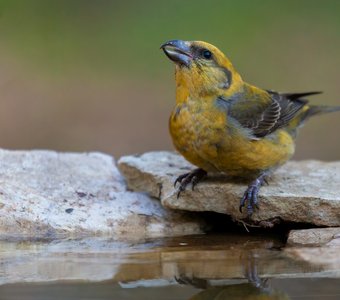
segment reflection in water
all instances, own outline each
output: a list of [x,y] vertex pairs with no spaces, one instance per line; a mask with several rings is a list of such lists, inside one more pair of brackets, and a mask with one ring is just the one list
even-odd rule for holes
[[286,300],[291,299],[287,295],[279,291],[265,291],[249,283],[247,284],[239,284],[227,286],[219,287],[211,287],[206,290],[201,292],[190,298],[190,300],[227,300],[225,299],[232,300]]
[[205,279],[182,277],[178,278],[177,281],[182,284],[187,284],[203,290],[189,299],[190,300],[222,300],[226,299],[231,300],[288,300],[290,299],[287,294],[279,290],[270,288],[268,284],[268,279],[260,279],[257,269],[257,257],[251,251],[244,262],[245,276],[249,282],[243,283],[231,284],[219,286],[215,286]]
[[72,240],[62,240],[50,242],[0,242],[0,300],[69,300],[73,299],[102,300],[147,300],[151,299],[174,300],[185,300],[260,299],[264,300],[281,299],[340,300],[339,267],[331,264],[319,265],[306,262],[281,249],[283,245],[279,238],[255,235],[222,234],[182,237],[126,243],[99,238]]

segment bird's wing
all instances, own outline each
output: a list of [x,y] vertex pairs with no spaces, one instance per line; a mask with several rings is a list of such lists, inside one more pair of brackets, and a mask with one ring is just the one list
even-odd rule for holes
[[307,100],[301,99],[301,97],[317,93],[315,92],[311,93],[293,94],[282,94],[271,91],[264,91],[261,94],[251,93],[240,99],[229,102],[228,109],[228,115],[238,121],[240,125],[251,130],[251,133],[257,138],[263,137],[287,125],[308,102]]

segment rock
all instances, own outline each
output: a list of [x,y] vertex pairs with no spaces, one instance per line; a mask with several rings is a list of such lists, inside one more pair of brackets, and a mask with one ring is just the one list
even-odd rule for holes
[[[322,266],[327,269],[328,268],[332,268],[335,270],[340,270],[340,259],[339,255],[340,251],[340,245],[337,247],[321,247],[315,248],[311,247],[303,248],[292,248],[286,251],[293,257],[298,260],[303,261],[310,264]],[[340,277],[340,271],[339,274]]]
[[291,245],[298,246],[321,246],[327,244],[333,246],[340,242],[340,227],[335,227],[333,228],[316,228],[301,230],[293,230],[289,232],[287,243]]
[[[253,222],[262,222],[269,226],[277,219],[289,222],[300,222],[314,224],[320,226],[340,226],[340,195],[339,191],[340,179],[340,162],[324,162],[308,160],[310,161],[292,161],[276,171],[272,177],[268,186],[262,186],[259,195],[259,210],[254,213],[252,217]],[[119,167],[126,179],[130,190],[147,192],[152,196],[160,199],[163,205],[168,208],[191,211],[210,211],[227,214],[238,220],[246,218],[246,211],[242,215],[239,211],[239,202],[247,186],[247,183],[234,181],[221,176],[212,176],[196,186],[194,192],[189,188],[177,199],[177,192],[173,185],[176,176],[195,168],[180,156],[171,152],[150,152],[142,155],[122,157],[119,161]]]
[[123,178],[116,167],[112,157],[98,153],[59,153],[51,151],[14,151],[0,150],[0,238],[44,238],[51,239],[63,237],[100,236],[108,236],[116,238],[137,238],[202,233],[202,221],[186,214],[174,212],[164,209],[158,201],[144,194],[127,191]]

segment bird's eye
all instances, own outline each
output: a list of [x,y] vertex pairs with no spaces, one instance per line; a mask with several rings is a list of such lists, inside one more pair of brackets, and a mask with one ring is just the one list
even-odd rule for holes
[[204,50],[202,54],[202,56],[206,59],[211,59],[212,58],[212,54],[211,51],[207,50]]

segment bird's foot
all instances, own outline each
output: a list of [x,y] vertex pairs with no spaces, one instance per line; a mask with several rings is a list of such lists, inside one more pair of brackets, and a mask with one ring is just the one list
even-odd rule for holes
[[243,196],[240,202],[240,204],[239,209],[242,214],[242,208],[244,207],[246,202],[247,202],[247,208],[248,216],[251,216],[254,211],[255,208],[258,209],[258,193],[260,189],[264,182],[268,183],[267,182],[266,178],[266,174],[262,174],[252,182],[251,183],[248,187]]
[[200,180],[202,180],[207,174],[207,172],[202,169],[198,168],[199,169],[194,169],[194,170],[188,173],[183,174],[177,177],[177,178],[174,183],[174,187],[176,187],[176,184],[179,183],[178,193],[177,194],[177,198],[179,198],[180,194],[185,190],[187,186],[191,183],[192,187],[192,190],[194,190],[194,188]]
[[244,262],[245,276],[248,280],[248,282],[254,286],[262,291],[266,291],[267,289],[269,292],[269,288],[267,282],[268,278],[262,279],[260,277],[258,271],[258,266],[259,264],[258,259],[256,253],[252,251],[250,251],[247,255],[246,259]]

